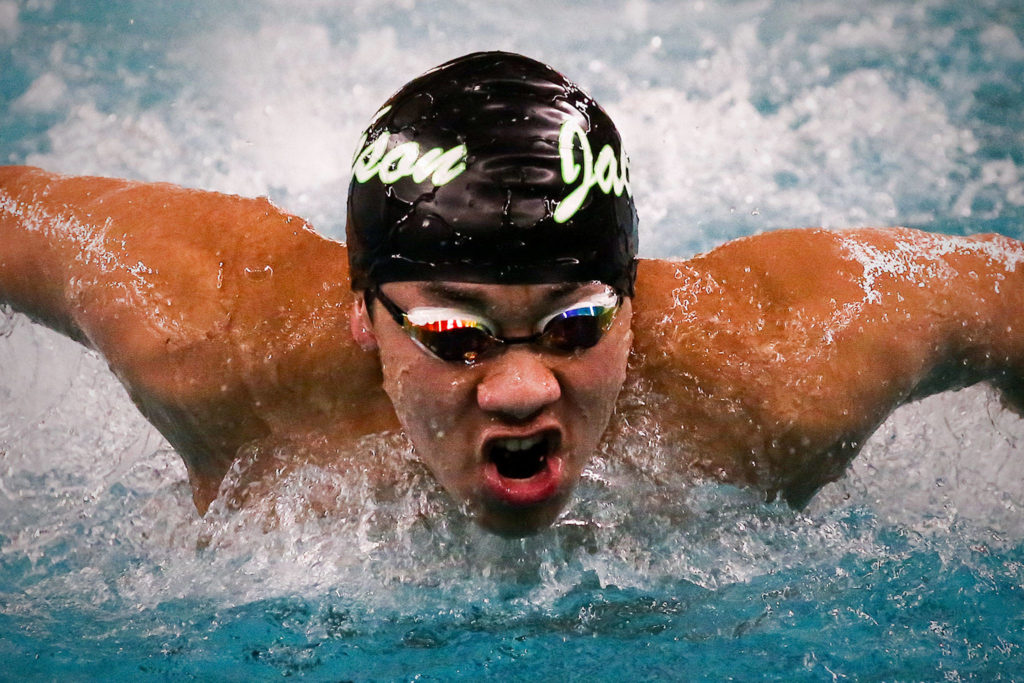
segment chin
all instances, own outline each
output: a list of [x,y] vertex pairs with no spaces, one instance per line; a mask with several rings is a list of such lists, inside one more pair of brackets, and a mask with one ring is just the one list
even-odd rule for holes
[[564,506],[560,500],[558,504],[551,504],[529,509],[513,508],[508,508],[497,510],[482,510],[475,515],[475,520],[479,526],[491,533],[508,538],[521,538],[539,533],[550,527],[558,517]]

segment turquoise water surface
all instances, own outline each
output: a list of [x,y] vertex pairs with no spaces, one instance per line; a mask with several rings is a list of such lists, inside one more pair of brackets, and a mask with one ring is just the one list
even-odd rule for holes
[[[268,529],[258,514],[193,511],[181,462],[131,405],[101,359],[13,314],[0,312],[0,679],[180,679],[442,680],[494,676],[506,680],[1024,680],[1024,420],[1002,410],[997,395],[981,386],[902,408],[879,429],[846,477],[798,513],[731,487],[677,480],[656,466],[673,455],[652,424],[615,437],[586,474],[576,501],[555,528],[521,542],[493,538],[468,523],[416,464],[401,435],[383,435],[365,443],[367,459],[407,458],[409,475],[397,491],[377,492],[359,481],[328,482],[365,506],[349,519],[304,516],[304,491],[330,475],[311,468],[292,477],[272,505],[280,525]],[[644,256],[685,257],[733,237],[781,227],[903,224],[957,235],[993,231],[1024,238],[1024,9],[1018,1],[702,2],[481,3],[423,0],[189,2],[0,0],[0,162],[35,164],[56,171],[158,180],[272,199],[335,238],[343,234],[347,169],[359,132],[381,101],[411,77],[459,53],[506,48],[548,61],[590,90],[618,121],[632,161]]]

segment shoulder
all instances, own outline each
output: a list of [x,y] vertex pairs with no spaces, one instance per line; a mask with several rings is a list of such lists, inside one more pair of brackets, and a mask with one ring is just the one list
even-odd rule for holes
[[662,316],[668,311],[674,311],[673,317],[686,312],[716,319],[728,310],[758,311],[762,315],[768,315],[804,300],[813,300],[828,291],[832,297],[852,297],[861,291],[859,280],[863,273],[863,266],[852,257],[847,244],[853,234],[819,229],[790,229],[755,235],[734,240],[686,260],[642,260],[638,268],[637,294],[634,309],[641,318]]
[[704,295],[716,293],[727,298],[788,304],[797,299],[824,296],[842,298],[863,296],[866,287],[885,281],[897,288],[900,283],[951,282],[959,271],[982,273],[987,270],[1012,271],[1024,260],[1024,249],[1019,241],[999,235],[952,236],[899,227],[833,230],[819,229],[785,229],[736,239],[684,261],[642,260],[638,269],[639,308],[643,309],[646,299],[661,305],[666,303],[668,295],[681,289],[699,287]]

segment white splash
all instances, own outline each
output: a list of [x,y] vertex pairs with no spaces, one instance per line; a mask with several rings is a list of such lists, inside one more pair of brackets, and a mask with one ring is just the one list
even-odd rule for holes
[[[38,203],[19,201],[0,188],[0,212],[15,216],[24,230],[43,234],[56,243],[77,245],[75,260],[98,270],[99,275],[119,274],[110,280],[116,282],[123,295],[138,301],[138,305],[144,306],[147,292],[152,291],[152,284],[146,276],[149,270],[140,264],[126,264],[121,261],[119,254],[107,247],[105,235],[112,224],[112,219],[107,218],[101,226],[83,222],[70,212],[51,212]],[[69,300],[75,300],[96,284],[97,277],[84,278],[68,277],[65,293]]]
[[11,103],[11,111],[21,113],[43,113],[56,111],[67,99],[68,89],[64,81],[57,74],[50,72],[46,72],[34,80],[27,90]]
[[1001,269],[1006,273],[1015,272],[1017,265],[1024,262],[1024,244],[1006,237],[996,237],[984,240],[968,237],[938,235],[929,233],[902,231],[890,244],[883,248],[856,238],[841,238],[842,248],[864,268],[861,284],[865,295],[862,303],[881,303],[882,295],[875,284],[884,276],[908,282],[924,283],[953,280],[968,273],[960,273],[943,258],[950,255],[973,255],[983,257],[988,263],[984,265]]
[[19,34],[19,14],[18,3],[13,0],[5,0],[0,3],[0,46],[13,43]]

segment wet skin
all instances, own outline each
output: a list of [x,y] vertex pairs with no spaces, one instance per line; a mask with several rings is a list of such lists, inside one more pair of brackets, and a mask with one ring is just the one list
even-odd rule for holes
[[[247,473],[257,481],[306,462],[346,471],[361,436],[404,426],[421,458],[442,484],[489,528],[508,534],[528,533],[555,518],[599,440],[622,379],[621,363],[628,357],[624,381],[644,399],[618,403],[615,424],[652,420],[677,458],[665,467],[755,487],[801,506],[822,485],[837,478],[880,422],[902,402],[950,387],[991,379],[1016,410],[1024,403],[1024,249],[1020,242],[992,234],[955,238],[902,229],[788,230],[739,239],[684,262],[641,260],[635,294],[601,345],[570,358],[521,345],[476,366],[458,368],[425,355],[380,309],[371,321],[349,288],[346,247],[316,235],[305,223],[266,202],[164,185],[92,178],[65,178],[34,169],[0,166],[0,301],[100,351],[138,406],[184,458],[199,511],[216,499],[222,479],[240,453],[276,454]],[[560,437],[547,488],[501,494],[502,481],[488,478],[488,441],[540,432]],[[530,333],[536,320],[561,303],[542,287],[458,286],[510,337]],[[386,292],[403,307],[454,295],[410,283],[390,283]]]
[[[501,534],[522,535],[550,525],[565,504],[584,466],[597,448],[624,380],[631,340],[629,299],[619,310],[611,328],[594,347],[564,354],[530,345],[511,345],[498,355],[469,364],[443,361],[418,346],[376,302],[372,320],[361,297],[353,307],[353,336],[367,350],[377,350],[383,368],[383,385],[418,455],[443,487],[468,506],[482,525]],[[463,283],[398,282],[385,285],[382,290],[405,311],[420,306],[444,307],[474,312],[495,323],[503,336],[520,337],[532,335],[539,319],[607,288],[599,283],[558,285],[487,285]],[[491,453],[512,439],[517,447],[525,441],[531,448],[507,454],[509,459],[525,460],[540,450],[538,468],[507,477]]]

